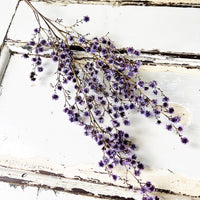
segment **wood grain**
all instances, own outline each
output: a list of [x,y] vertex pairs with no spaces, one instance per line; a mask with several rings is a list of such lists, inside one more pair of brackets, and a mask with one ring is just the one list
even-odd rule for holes
[[200,8],[200,0],[151,0],[153,1],[145,0],[30,0],[33,2],[44,2],[50,4],[57,4],[65,6],[65,5],[72,4],[92,4],[103,5],[122,6],[160,6],[179,7],[189,7]]
[[[133,182],[136,187],[134,192],[130,191],[122,181],[115,182],[102,170],[94,165],[84,165],[71,167],[63,166],[41,159],[33,158],[35,159],[21,159],[19,158],[6,156],[6,157],[1,156],[0,159],[1,162],[0,167],[0,181],[13,185],[24,187],[35,187],[61,192],[65,192],[84,196],[88,196],[103,199],[132,200],[139,199],[140,195],[139,191],[137,189],[137,184]],[[191,180],[163,170],[157,170],[151,169],[143,172],[144,174],[143,178],[151,177],[155,184],[157,185],[155,195],[159,195],[162,199],[169,200],[195,200],[200,199],[198,189],[200,182],[197,180]],[[193,186],[191,191],[185,189],[188,185]],[[159,182],[160,177],[162,177],[163,181],[161,185]],[[168,184],[163,185],[164,181],[168,181]]]
[[[145,49],[141,50],[141,55],[139,58],[143,63],[141,70],[148,71],[168,71],[186,73],[200,73],[200,54],[180,52],[165,52],[157,50],[143,50]],[[7,44],[13,53],[17,54],[21,54],[31,47],[26,42],[18,40],[14,40],[8,39]],[[85,55],[83,50],[76,46],[72,46],[71,48],[75,51],[77,55],[77,59],[93,59]],[[123,54],[125,54],[126,50],[124,49],[119,49],[119,51]],[[44,55],[44,56],[48,57],[48,54]]]

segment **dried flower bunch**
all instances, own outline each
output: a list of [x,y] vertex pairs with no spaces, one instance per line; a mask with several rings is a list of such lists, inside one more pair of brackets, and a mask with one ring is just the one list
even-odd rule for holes
[[[131,126],[130,113],[134,110],[148,118],[155,118],[157,124],[161,124],[162,120],[161,116],[164,116],[168,121],[165,128],[176,133],[184,144],[188,143],[188,139],[182,136],[183,127],[179,123],[181,119],[179,116],[173,116],[174,108],[169,106],[169,99],[157,85],[156,81],[147,82],[142,80],[138,73],[139,68],[142,64],[142,61],[130,59],[133,57],[139,57],[140,51],[130,47],[123,53],[116,49],[112,41],[108,37],[95,38],[91,40],[76,31],[75,27],[81,23],[87,22],[91,19],[87,16],[75,24],[68,27],[63,25],[60,20],[54,20],[49,19],[40,13],[28,0],[24,0],[34,12],[39,27],[34,29],[34,36],[29,43],[30,49],[30,53],[22,55],[27,58],[34,52],[32,59],[34,67],[30,75],[30,80],[35,81],[37,77],[44,69],[42,63],[45,48],[51,51],[48,55],[57,65],[57,69],[56,73],[57,77],[52,98],[54,100],[58,100],[60,95],[64,95],[65,102],[64,111],[68,116],[70,121],[78,124],[83,128],[85,136],[91,136],[101,148],[103,153],[102,160],[98,162],[100,167],[104,167],[107,172],[115,180],[122,179],[112,172],[115,166],[120,165],[124,167],[128,173],[132,175],[140,185],[139,189],[142,195],[142,200],[158,200],[159,196],[153,197],[150,193],[155,192],[155,186],[149,181],[143,183],[139,178],[140,173],[144,168],[144,164],[137,159],[136,152],[137,148],[123,128],[125,126]],[[75,47],[83,51],[90,59],[86,60],[78,59],[75,51]],[[125,181],[130,189],[134,189],[132,185]],[[46,27],[40,25],[42,20]]]

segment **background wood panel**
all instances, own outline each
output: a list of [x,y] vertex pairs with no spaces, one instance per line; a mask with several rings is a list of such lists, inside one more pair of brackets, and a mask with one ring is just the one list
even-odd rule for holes
[[[91,22],[79,26],[77,29],[80,33],[85,34],[90,33],[89,38],[100,37],[108,34],[109,38],[114,41],[118,48],[124,48],[130,46],[132,46],[137,49],[152,50],[156,49],[165,52],[180,52],[200,54],[200,50],[199,46],[200,40],[200,13],[198,9],[193,8],[189,9],[160,7],[134,7],[130,6],[124,7],[115,7],[99,5],[70,5],[66,7],[54,6],[47,6],[41,3],[35,3],[34,5],[45,15],[52,19],[63,18],[64,24],[71,25],[75,23],[77,19],[81,19],[86,15],[90,16]],[[32,12],[28,6],[23,2],[21,2],[19,8],[8,35],[9,39],[25,41],[29,41],[32,36],[33,30],[37,25]]]
[[136,0],[138,1],[134,0],[31,0],[34,2],[44,2],[50,4],[68,5],[69,4],[96,4],[105,5],[124,6],[132,5],[139,6],[160,6],[179,7],[192,7],[199,8],[200,6],[200,1],[198,0]]
[[[99,5],[69,5],[65,7],[54,6],[56,4],[65,5],[67,1],[51,1],[53,6],[48,6],[38,2],[33,4],[43,13],[53,19],[62,17],[67,24],[72,24],[77,20],[88,14],[91,18],[91,22],[78,28],[81,33],[91,33],[90,37],[106,35],[109,31],[109,37],[115,41],[118,48],[132,46],[136,48],[143,49],[141,58],[144,63],[140,73],[145,80],[156,79],[164,92],[170,97],[171,105],[177,106],[179,114],[185,114],[184,120],[185,134],[190,140],[190,144],[186,146],[182,145],[176,136],[166,131],[164,126],[157,127],[153,120],[145,119],[136,113],[130,113],[134,126],[127,130],[135,138],[139,148],[137,153],[140,159],[145,163],[147,170],[143,175],[143,179],[152,179],[159,189],[164,200],[193,200],[199,199],[200,162],[198,158],[200,153],[199,118],[200,80],[199,65],[200,51],[199,47],[200,37],[200,14],[198,9],[194,8],[140,7],[129,6],[123,7],[115,7]],[[30,82],[29,75],[31,68],[31,61],[22,59],[21,52],[24,52],[24,45],[31,37],[33,29],[37,26],[33,15],[27,6],[22,1],[13,22],[9,33],[7,42],[12,50],[16,51],[10,61],[8,70],[4,77],[2,94],[0,100],[0,163],[5,165],[0,167],[0,181],[4,181],[14,185],[18,184],[18,179],[27,181],[23,186],[28,186],[40,187],[42,183],[46,183],[49,189],[56,190],[62,190],[73,193],[72,196],[61,196],[69,199],[73,198],[75,193],[80,195],[76,199],[88,199],[92,197],[83,196],[94,192],[97,198],[100,193],[102,199],[113,199],[115,193],[123,199],[127,197],[132,198],[131,194],[125,188],[121,190],[114,186],[104,192],[104,185],[94,183],[90,185],[81,183],[80,178],[90,179],[111,184],[124,185],[119,182],[114,183],[105,173],[99,174],[95,172],[99,169],[97,164],[101,157],[101,151],[91,139],[84,136],[82,130],[74,124],[69,123],[67,118],[62,111],[62,102],[51,102],[52,91],[50,85],[54,80],[55,66],[46,59],[44,63],[45,70],[37,83]],[[118,1],[115,5],[144,5],[192,7],[199,7],[199,1],[185,1],[179,2],[175,5],[173,1],[155,1],[144,1]],[[54,177],[51,173],[59,174],[64,169],[73,176],[80,175],[79,179],[69,182],[64,179],[65,184],[59,180],[64,177]],[[72,186],[79,184],[79,188],[74,191]],[[69,1],[73,3],[83,3],[87,1]],[[57,163],[57,167],[52,167],[51,162]],[[113,1],[108,1],[108,5],[114,5]],[[54,199],[52,192],[48,199]],[[97,3],[97,1],[89,1],[90,4]],[[151,176],[150,166],[154,169]],[[50,171],[44,171],[51,165]],[[167,190],[174,193],[168,195]],[[54,188],[61,183],[60,188]],[[31,162],[36,164],[30,167]],[[16,166],[11,171],[11,166]],[[37,163],[38,159],[43,161]]]

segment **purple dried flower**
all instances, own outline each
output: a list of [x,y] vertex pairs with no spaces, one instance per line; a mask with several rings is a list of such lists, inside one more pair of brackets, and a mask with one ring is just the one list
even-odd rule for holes
[[43,47],[39,47],[38,50],[38,52],[43,52],[44,50],[44,48]]
[[139,170],[143,170],[144,168],[144,164],[143,163],[139,163],[137,167],[138,167]]
[[84,16],[83,20],[86,22],[87,22],[91,19],[87,16]]
[[34,30],[35,33],[39,33],[39,31],[36,27]]
[[169,98],[165,96],[166,97],[163,97],[162,101],[164,102],[168,102],[169,100]]
[[23,55],[24,58],[29,58],[29,55],[25,53]]
[[58,60],[58,56],[53,56],[53,58],[52,58],[54,62],[57,62]]
[[137,85],[140,87],[144,87],[144,81],[141,80],[137,82]]
[[130,121],[126,119],[122,122],[124,122],[124,125],[129,126],[130,125]]
[[44,39],[40,41],[41,46],[42,45],[46,45],[47,43],[45,39]]
[[70,35],[68,38],[68,39],[70,42],[74,41],[74,37]]
[[178,129],[178,131],[182,132],[183,131],[183,127],[181,126],[179,126]]
[[177,123],[180,122],[181,118],[178,116],[174,116],[176,117],[172,117],[171,120],[173,123]]
[[104,167],[104,162],[102,161],[100,161],[99,164],[100,167]]
[[38,72],[42,72],[43,71],[43,67],[38,67]]
[[113,120],[112,123],[114,127],[119,127],[120,125],[120,124],[117,120]]
[[135,50],[134,49],[133,47],[129,47],[127,50],[128,55],[129,54],[133,54]]
[[135,106],[132,102],[129,107],[131,110],[135,109]]
[[88,117],[89,116],[89,112],[87,111],[85,111],[84,114],[85,117]]
[[59,98],[60,97],[56,94],[53,94],[52,97],[53,100],[58,100]]
[[117,175],[114,175],[113,173],[112,177],[115,182],[117,179]]
[[184,137],[182,139],[181,137],[181,141],[183,144],[187,144],[189,142],[188,138]]
[[146,117],[150,117],[151,116],[151,112],[150,111],[146,111],[145,114]]
[[29,45],[34,46],[35,45],[35,41],[31,41],[30,40]]
[[139,51],[141,50],[135,50],[134,53],[134,55],[139,56],[141,52]]
[[98,49],[98,46],[95,44],[93,44],[91,48],[91,52],[94,53],[96,53]]
[[83,36],[79,37],[79,41],[80,43],[84,43],[85,42],[85,38],[86,37]]
[[105,56],[109,53],[107,51],[104,47],[101,51],[102,55]]
[[172,107],[170,107],[168,111],[170,114],[174,113],[174,108]]
[[168,125],[166,125],[166,129],[169,131],[173,130],[172,129],[172,125],[170,124]]

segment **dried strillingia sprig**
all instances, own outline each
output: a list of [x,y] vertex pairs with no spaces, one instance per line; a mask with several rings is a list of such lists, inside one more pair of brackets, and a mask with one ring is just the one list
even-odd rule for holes
[[[153,197],[150,193],[155,192],[155,186],[149,181],[143,183],[139,178],[140,173],[144,168],[144,164],[138,160],[135,153],[136,146],[129,137],[129,134],[123,130],[123,126],[131,126],[129,111],[135,110],[147,118],[154,117],[158,125],[162,122],[161,116],[167,117],[168,121],[166,129],[170,131],[174,130],[184,144],[188,143],[188,139],[182,136],[183,127],[179,125],[181,120],[179,116],[174,116],[174,107],[169,107],[168,103],[169,99],[157,85],[155,80],[148,82],[143,81],[138,73],[139,68],[143,63],[138,60],[133,61],[129,55],[136,57],[140,55],[140,51],[131,47],[127,49],[125,53],[120,53],[108,37],[95,38],[90,40],[75,30],[75,27],[84,22],[88,22],[90,18],[86,16],[81,20],[70,26],[64,26],[59,19],[54,21],[41,14],[28,0],[24,0],[34,12],[39,27],[34,29],[34,35],[29,43],[30,49],[30,53],[22,55],[27,59],[31,54],[35,56],[32,58],[33,64],[33,70],[30,75],[31,80],[35,81],[39,73],[43,71],[42,58],[44,56],[48,57],[54,61],[57,65],[57,77],[52,98],[54,100],[58,100],[60,95],[64,95],[65,102],[64,107],[64,112],[68,115],[70,122],[75,122],[83,127],[85,135],[93,138],[101,148],[103,153],[102,159],[99,163],[99,167],[104,167],[110,176],[116,181],[119,177],[112,172],[115,166],[120,165],[124,167],[127,172],[133,176],[140,186],[139,189],[142,195],[142,200],[158,200],[159,196]],[[78,58],[74,49],[78,48],[84,52],[89,59],[85,60]],[[134,189],[132,185],[125,180],[126,184],[130,189]],[[48,55],[44,54],[45,48],[52,52]],[[45,24],[45,28],[41,26],[41,20]]]

